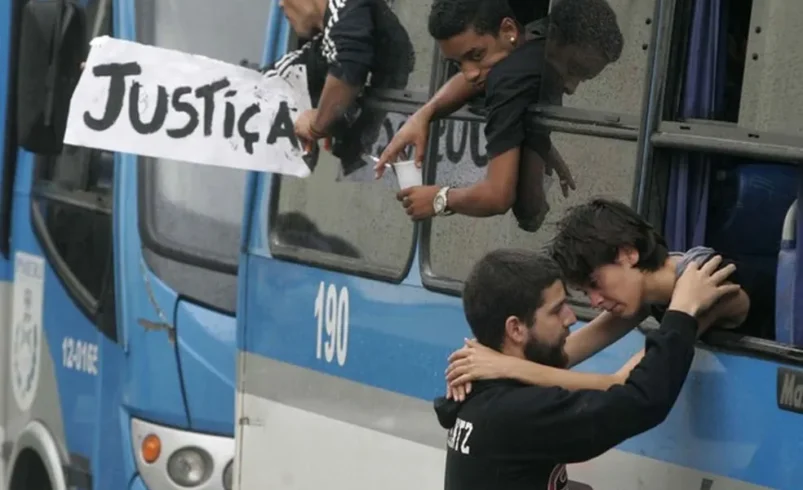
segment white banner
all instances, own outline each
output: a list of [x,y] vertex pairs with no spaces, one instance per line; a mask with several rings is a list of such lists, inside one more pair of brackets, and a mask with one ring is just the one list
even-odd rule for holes
[[302,158],[303,150],[294,133],[294,120],[311,106],[304,65],[291,66],[280,75],[275,72],[264,75],[255,70],[196,55],[104,36],[93,39],[86,64],[71,101],[65,140],[66,144],[203,164],[305,177],[311,172]]

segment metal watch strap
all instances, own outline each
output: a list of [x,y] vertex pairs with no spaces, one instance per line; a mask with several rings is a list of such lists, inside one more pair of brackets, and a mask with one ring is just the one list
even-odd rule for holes
[[437,197],[442,197],[444,203],[444,207],[442,211],[436,214],[439,216],[448,216],[454,214],[454,211],[449,209],[448,200],[448,192],[451,188],[448,186],[443,186],[438,192]]

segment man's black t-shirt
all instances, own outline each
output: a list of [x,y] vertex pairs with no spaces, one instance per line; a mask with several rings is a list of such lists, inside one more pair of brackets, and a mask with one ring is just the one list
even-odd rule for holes
[[663,421],[670,411],[683,385],[693,358],[697,321],[689,315],[675,311],[665,313],[660,329],[647,334],[645,356],[633,370],[624,385],[615,385],[606,391],[592,390],[568,391],[558,387],[529,386],[510,380],[479,381],[462,405],[440,397],[435,402],[435,410],[441,425],[448,429],[445,480],[445,490],[565,490],[568,480],[564,465],[594,458],[629,438],[650,429]]
[[[324,29],[298,49],[290,52],[268,67],[264,68],[263,72],[275,70],[281,74],[290,67],[301,64],[306,68],[308,89],[313,107],[317,108],[328,74],[355,87],[369,86],[376,89],[405,89],[415,63],[415,54],[408,34],[385,0],[330,0],[324,18]],[[333,153],[343,160],[345,174],[366,163],[358,156],[362,149],[375,141],[385,115],[382,111],[365,111],[358,99],[331,131],[334,138]]]
[[548,132],[534,127],[526,116],[528,107],[537,102],[541,96],[545,70],[545,39],[533,39],[524,43],[491,68],[486,79],[485,101],[486,117],[485,133],[488,158],[493,158],[515,148],[525,145],[544,157],[549,152],[551,145]]
[[313,106],[317,106],[327,75],[331,75],[353,86],[363,86],[369,83],[374,88],[404,88],[415,63],[415,56],[409,35],[384,0],[334,0],[329,2],[324,19],[324,29],[298,49],[288,53],[262,71],[277,70],[281,72],[291,65],[303,64],[307,68],[308,86]]

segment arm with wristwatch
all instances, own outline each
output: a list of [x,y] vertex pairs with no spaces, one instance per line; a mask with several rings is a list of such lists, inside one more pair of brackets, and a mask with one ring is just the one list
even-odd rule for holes
[[485,178],[469,187],[459,188],[431,186],[417,186],[404,189],[397,194],[397,199],[402,202],[408,215],[416,221],[436,216],[447,216],[455,213],[474,217],[487,217],[504,214],[512,207],[516,194],[520,148],[514,148],[494,158],[489,162]]
[[[432,186],[417,186],[404,189],[397,194],[398,200],[402,202],[408,215],[415,220],[458,214],[476,217],[486,217],[505,214],[515,202],[520,154],[520,147],[516,146],[490,157],[485,178],[469,187],[459,188]],[[429,125],[433,119],[447,116],[461,107],[465,102],[482,91],[467,81],[459,72],[443,86],[428,103],[411,116],[397,133],[383,152],[375,168],[377,177],[381,177],[386,165],[392,161],[409,145],[415,146],[415,163],[420,167],[424,157],[429,131]]]

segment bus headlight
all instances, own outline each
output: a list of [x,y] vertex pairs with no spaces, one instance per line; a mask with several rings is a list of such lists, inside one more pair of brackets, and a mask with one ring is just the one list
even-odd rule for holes
[[167,470],[170,477],[176,484],[186,487],[192,487],[197,486],[203,483],[208,479],[212,469],[211,459],[207,453],[199,448],[189,447],[185,447],[174,452],[167,461]]
[[223,475],[223,484],[224,490],[231,490],[233,485],[233,460],[226,465]]

